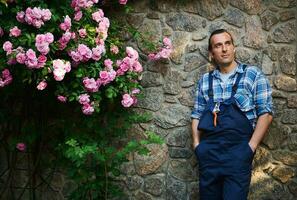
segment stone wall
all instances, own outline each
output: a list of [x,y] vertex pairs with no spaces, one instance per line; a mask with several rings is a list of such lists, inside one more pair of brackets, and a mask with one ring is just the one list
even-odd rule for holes
[[[273,100],[275,108],[275,118],[268,134],[256,153],[253,165],[253,173],[249,199],[253,200],[270,199],[297,199],[297,124],[297,117],[296,46],[296,0],[242,0],[207,0],[191,1],[187,0],[149,1],[138,1],[133,3],[134,12],[127,17],[127,21],[144,33],[148,32],[152,34],[151,41],[159,41],[164,35],[172,39],[174,47],[174,51],[170,59],[155,63],[147,61],[145,56],[141,55],[145,68],[142,80],[145,98],[140,101],[138,107],[151,113],[153,117],[151,122],[137,127],[139,136],[144,130],[151,130],[163,137],[166,143],[162,146],[151,145],[152,153],[148,156],[142,156],[134,155],[130,162],[123,166],[124,175],[120,179],[130,199],[156,200],[161,199],[176,199],[181,200],[198,199],[198,186],[197,161],[191,147],[190,114],[193,103],[193,93],[196,82],[200,76],[208,70],[208,58],[207,45],[209,33],[216,29],[223,28],[230,30],[235,38],[237,60],[259,66],[269,79],[273,90]],[[139,40],[130,44],[144,52],[146,51]]]

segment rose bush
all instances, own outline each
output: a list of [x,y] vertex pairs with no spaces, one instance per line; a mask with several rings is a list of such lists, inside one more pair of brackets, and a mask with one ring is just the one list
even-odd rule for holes
[[[133,124],[143,122],[151,118],[144,115],[135,115],[132,109],[126,109],[136,104],[142,89],[139,82],[143,68],[137,51],[131,47],[126,47],[122,38],[123,32],[132,30],[131,35],[140,37],[136,30],[129,28],[125,28],[126,24],[114,21],[107,17],[102,6],[107,3],[121,7],[127,4],[127,0],[101,1],[96,0],[48,1],[44,0],[32,1],[12,0],[8,1],[0,1],[0,96],[0,128],[6,127],[0,134],[2,146],[7,148],[8,155],[14,155],[18,153],[33,155],[31,160],[34,169],[41,168],[32,172],[27,184],[32,184],[31,188],[39,187],[32,181],[44,167],[47,171],[52,165],[62,167],[67,173],[67,177],[74,181],[77,187],[71,194],[70,199],[108,199],[118,193],[110,174],[119,175],[119,166],[126,160],[126,155],[131,152],[147,152],[143,145],[153,142],[160,143],[160,138],[151,133],[144,133],[145,137],[142,141],[125,140]],[[148,57],[152,60],[168,58],[172,49],[171,41],[165,37]],[[5,186],[0,191],[0,200],[5,194]],[[8,178],[13,179],[14,166],[10,174]],[[21,199],[21,196],[13,197],[11,199]],[[120,140],[121,146],[115,146]],[[15,162],[8,165],[15,166]]]
[[[82,112],[87,115],[100,111],[101,101],[106,98],[111,100],[120,96],[123,98],[120,101],[124,107],[129,107],[136,104],[138,92],[141,88],[139,84],[139,79],[143,69],[139,60],[139,56],[137,51],[131,47],[126,47],[123,51],[121,39],[115,34],[109,34],[110,20],[105,16],[104,11],[97,6],[99,0],[73,0],[68,4],[71,9],[65,8],[62,12],[52,11],[47,4],[41,5],[37,7],[20,7],[18,3],[14,11],[16,20],[9,24],[0,24],[0,44],[2,43],[3,51],[0,51],[1,56],[0,67],[2,70],[1,87],[8,85],[13,78],[18,78],[23,80],[27,83],[35,83],[38,90],[46,90],[46,87],[51,85],[55,87],[55,94],[58,100],[63,102],[80,101],[80,95],[89,95],[89,100],[81,104]],[[161,58],[168,58],[170,54],[172,46],[169,38],[164,38],[164,47],[157,53],[148,56],[155,60]],[[13,74],[18,70],[29,71],[26,73],[21,73],[22,77],[14,77]],[[128,2],[119,0],[119,4],[125,4]]]

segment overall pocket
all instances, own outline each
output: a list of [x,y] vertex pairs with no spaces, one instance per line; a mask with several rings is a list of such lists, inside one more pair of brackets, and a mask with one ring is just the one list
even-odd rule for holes
[[252,160],[253,162],[254,153],[248,143],[248,141],[245,141],[241,143],[236,145],[234,149],[233,147],[232,154],[234,158],[234,166],[238,169],[245,169],[246,167],[251,168]]
[[204,141],[202,141],[199,143],[200,144],[196,146],[194,150],[195,152],[195,154],[198,160],[199,160],[200,157],[201,159],[201,153],[204,153],[202,152],[204,151],[200,152],[202,151],[200,150],[204,150],[202,148],[204,144]]

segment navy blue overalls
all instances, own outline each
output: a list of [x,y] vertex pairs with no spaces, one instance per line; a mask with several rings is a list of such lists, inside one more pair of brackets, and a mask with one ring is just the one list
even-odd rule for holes
[[[253,128],[249,120],[236,104],[234,96],[243,73],[239,73],[235,82],[232,88],[232,93],[230,98],[220,103],[215,103],[213,97],[213,75],[211,71],[209,74],[209,88],[208,92],[209,100],[205,110],[200,118],[198,128],[202,133],[199,145],[196,147],[195,152],[199,162],[199,177],[200,199],[203,200],[243,200],[247,199],[251,175],[252,162],[254,154],[248,143],[253,133]],[[242,66],[245,72],[246,66]]]

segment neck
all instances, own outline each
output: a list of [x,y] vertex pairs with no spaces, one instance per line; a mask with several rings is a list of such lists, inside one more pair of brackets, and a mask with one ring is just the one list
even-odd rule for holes
[[224,65],[219,65],[219,69],[221,73],[226,73],[226,74],[232,71],[236,68],[237,64],[233,59],[232,63]]

